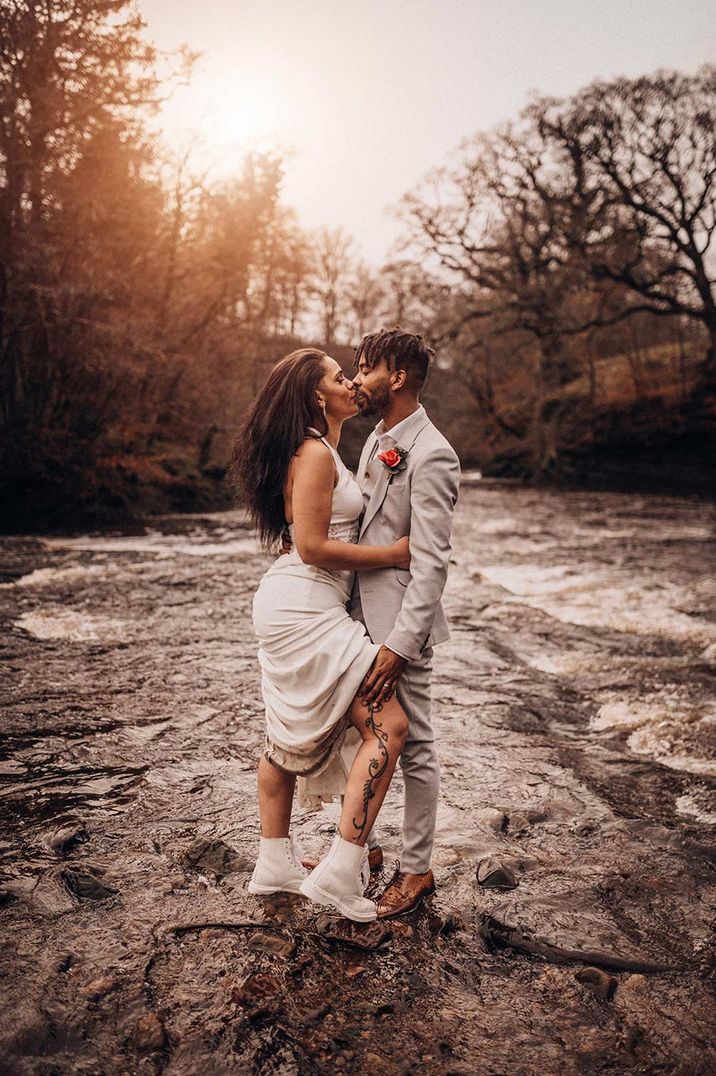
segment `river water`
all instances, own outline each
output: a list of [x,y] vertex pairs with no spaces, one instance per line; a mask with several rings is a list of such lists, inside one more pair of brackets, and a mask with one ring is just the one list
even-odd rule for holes
[[[349,932],[293,896],[260,902],[244,891],[257,845],[254,770],[262,739],[262,707],[249,613],[253,591],[266,565],[240,513],[160,518],[126,533],[1,539],[0,608],[3,614],[0,792],[4,1001],[0,1048],[12,1073],[385,1072],[706,1072],[714,1066],[713,917],[716,847],[716,558],[714,505],[696,498],[534,490],[467,477],[461,493],[446,603],[454,637],[436,651],[434,698],[443,780],[435,856],[438,893],[419,913],[384,930]],[[380,821],[387,879],[400,844],[401,783],[396,777]],[[305,851],[317,854],[330,840],[336,808],[296,818]]]

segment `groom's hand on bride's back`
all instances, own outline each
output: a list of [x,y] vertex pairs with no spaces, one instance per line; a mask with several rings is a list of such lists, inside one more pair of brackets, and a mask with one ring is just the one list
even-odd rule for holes
[[407,663],[405,659],[385,646],[381,646],[372,665],[358,690],[358,695],[366,706],[381,704],[393,696],[398,681]]

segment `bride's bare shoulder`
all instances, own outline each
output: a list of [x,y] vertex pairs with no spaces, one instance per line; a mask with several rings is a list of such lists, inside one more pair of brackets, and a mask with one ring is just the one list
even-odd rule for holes
[[291,460],[290,470],[294,472],[309,470],[320,476],[323,472],[333,474],[334,464],[332,453],[326,444],[318,438],[308,437],[301,444]]

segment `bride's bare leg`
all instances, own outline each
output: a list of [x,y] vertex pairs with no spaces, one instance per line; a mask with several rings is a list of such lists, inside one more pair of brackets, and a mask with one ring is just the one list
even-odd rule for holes
[[263,754],[258,766],[258,794],[261,825],[261,835],[266,838],[288,838],[296,777],[279,769],[270,763]]
[[385,797],[399,756],[404,746],[408,730],[408,719],[394,696],[378,710],[368,709],[359,697],[354,700],[351,711],[351,722],[361,735],[363,741],[356,755],[349,775],[338,829],[342,838],[360,846],[364,845]]

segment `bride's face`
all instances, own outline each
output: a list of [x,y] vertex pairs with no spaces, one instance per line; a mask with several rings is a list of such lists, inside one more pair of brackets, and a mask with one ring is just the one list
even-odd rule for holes
[[324,361],[325,373],[318,387],[319,398],[325,404],[326,416],[330,419],[343,420],[356,414],[358,410],[353,397],[353,383],[344,374],[337,361],[327,355]]

